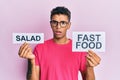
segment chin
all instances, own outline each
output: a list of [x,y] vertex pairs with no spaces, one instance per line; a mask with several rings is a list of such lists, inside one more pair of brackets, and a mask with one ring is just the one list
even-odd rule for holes
[[59,39],[63,38],[63,36],[54,36],[54,38]]

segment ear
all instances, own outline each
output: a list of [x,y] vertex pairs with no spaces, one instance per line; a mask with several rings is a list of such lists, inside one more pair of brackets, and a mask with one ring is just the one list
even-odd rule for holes
[[67,29],[70,29],[71,25],[71,22],[69,22]]
[[51,22],[50,24],[51,29],[52,27]]

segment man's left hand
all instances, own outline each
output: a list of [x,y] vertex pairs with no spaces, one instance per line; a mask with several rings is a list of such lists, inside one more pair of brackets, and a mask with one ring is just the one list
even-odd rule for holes
[[101,59],[96,53],[90,50],[88,50],[88,53],[86,57],[87,61],[87,67],[94,67],[98,65],[100,63]]

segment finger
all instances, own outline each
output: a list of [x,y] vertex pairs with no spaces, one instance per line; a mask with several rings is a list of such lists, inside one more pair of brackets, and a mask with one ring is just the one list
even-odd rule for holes
[[92,50],[88,50],[88,54],[89,53],[94,56],[98,57],[98,55],[94,52]]
[[88,51],[88,55],[86,55],[92,57],[92,59],[97,60],[96,56],[95,56],[89,52]]
[[28,58],[30,54],[30,50],[31,51],[29,47],[23,52],[25,53],[21,56],[24,58]]
[[22,57],[26,50],[27,50],[29,45],[27,44],[26,44],[21,51],[20,56]]
[[32,49],[29,47],[24,53],[23,58],[31,59],[35,58],[34,54],[32,53]]
[[88,52],[88,56],[89,55],[97,61],[95,62],[100,62],[101,58],[95,53],[93,51],[89,50]]
[[87,66],[92,67],[95,65],[87,58]]
[[26,46],[26,42],[22,44],[19,49],[19,53],[21,53],[21,51],[24,46],[25,44]]
[[97,65],[95,64],[99,64],[90,56],[88,55],[86,56],[87,60],[88,60],[94,64]]
[[92,61],[94,61],[98,64],[99,64],[101,59],[98,57],[91,55],[93,56],[89,55],[88,55]]
[[[32,53],[33,54],[27,54],[28,58],[31,59],[35,58],[35,55],[30,51],[32,50],[29,50],[28,53]],[[29,56],[28,57],[28,55],[29,55]]]
[[18,52],[19,56],[22,51],[25,45],[27,45],[26,41],[25,43],[20,46],[19,53]]

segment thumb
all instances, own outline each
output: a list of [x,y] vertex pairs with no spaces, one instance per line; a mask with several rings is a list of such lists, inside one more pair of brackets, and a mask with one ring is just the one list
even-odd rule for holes
[[35,59],[35,55],[34,54],[30,54],[28,57],[28,59]]

